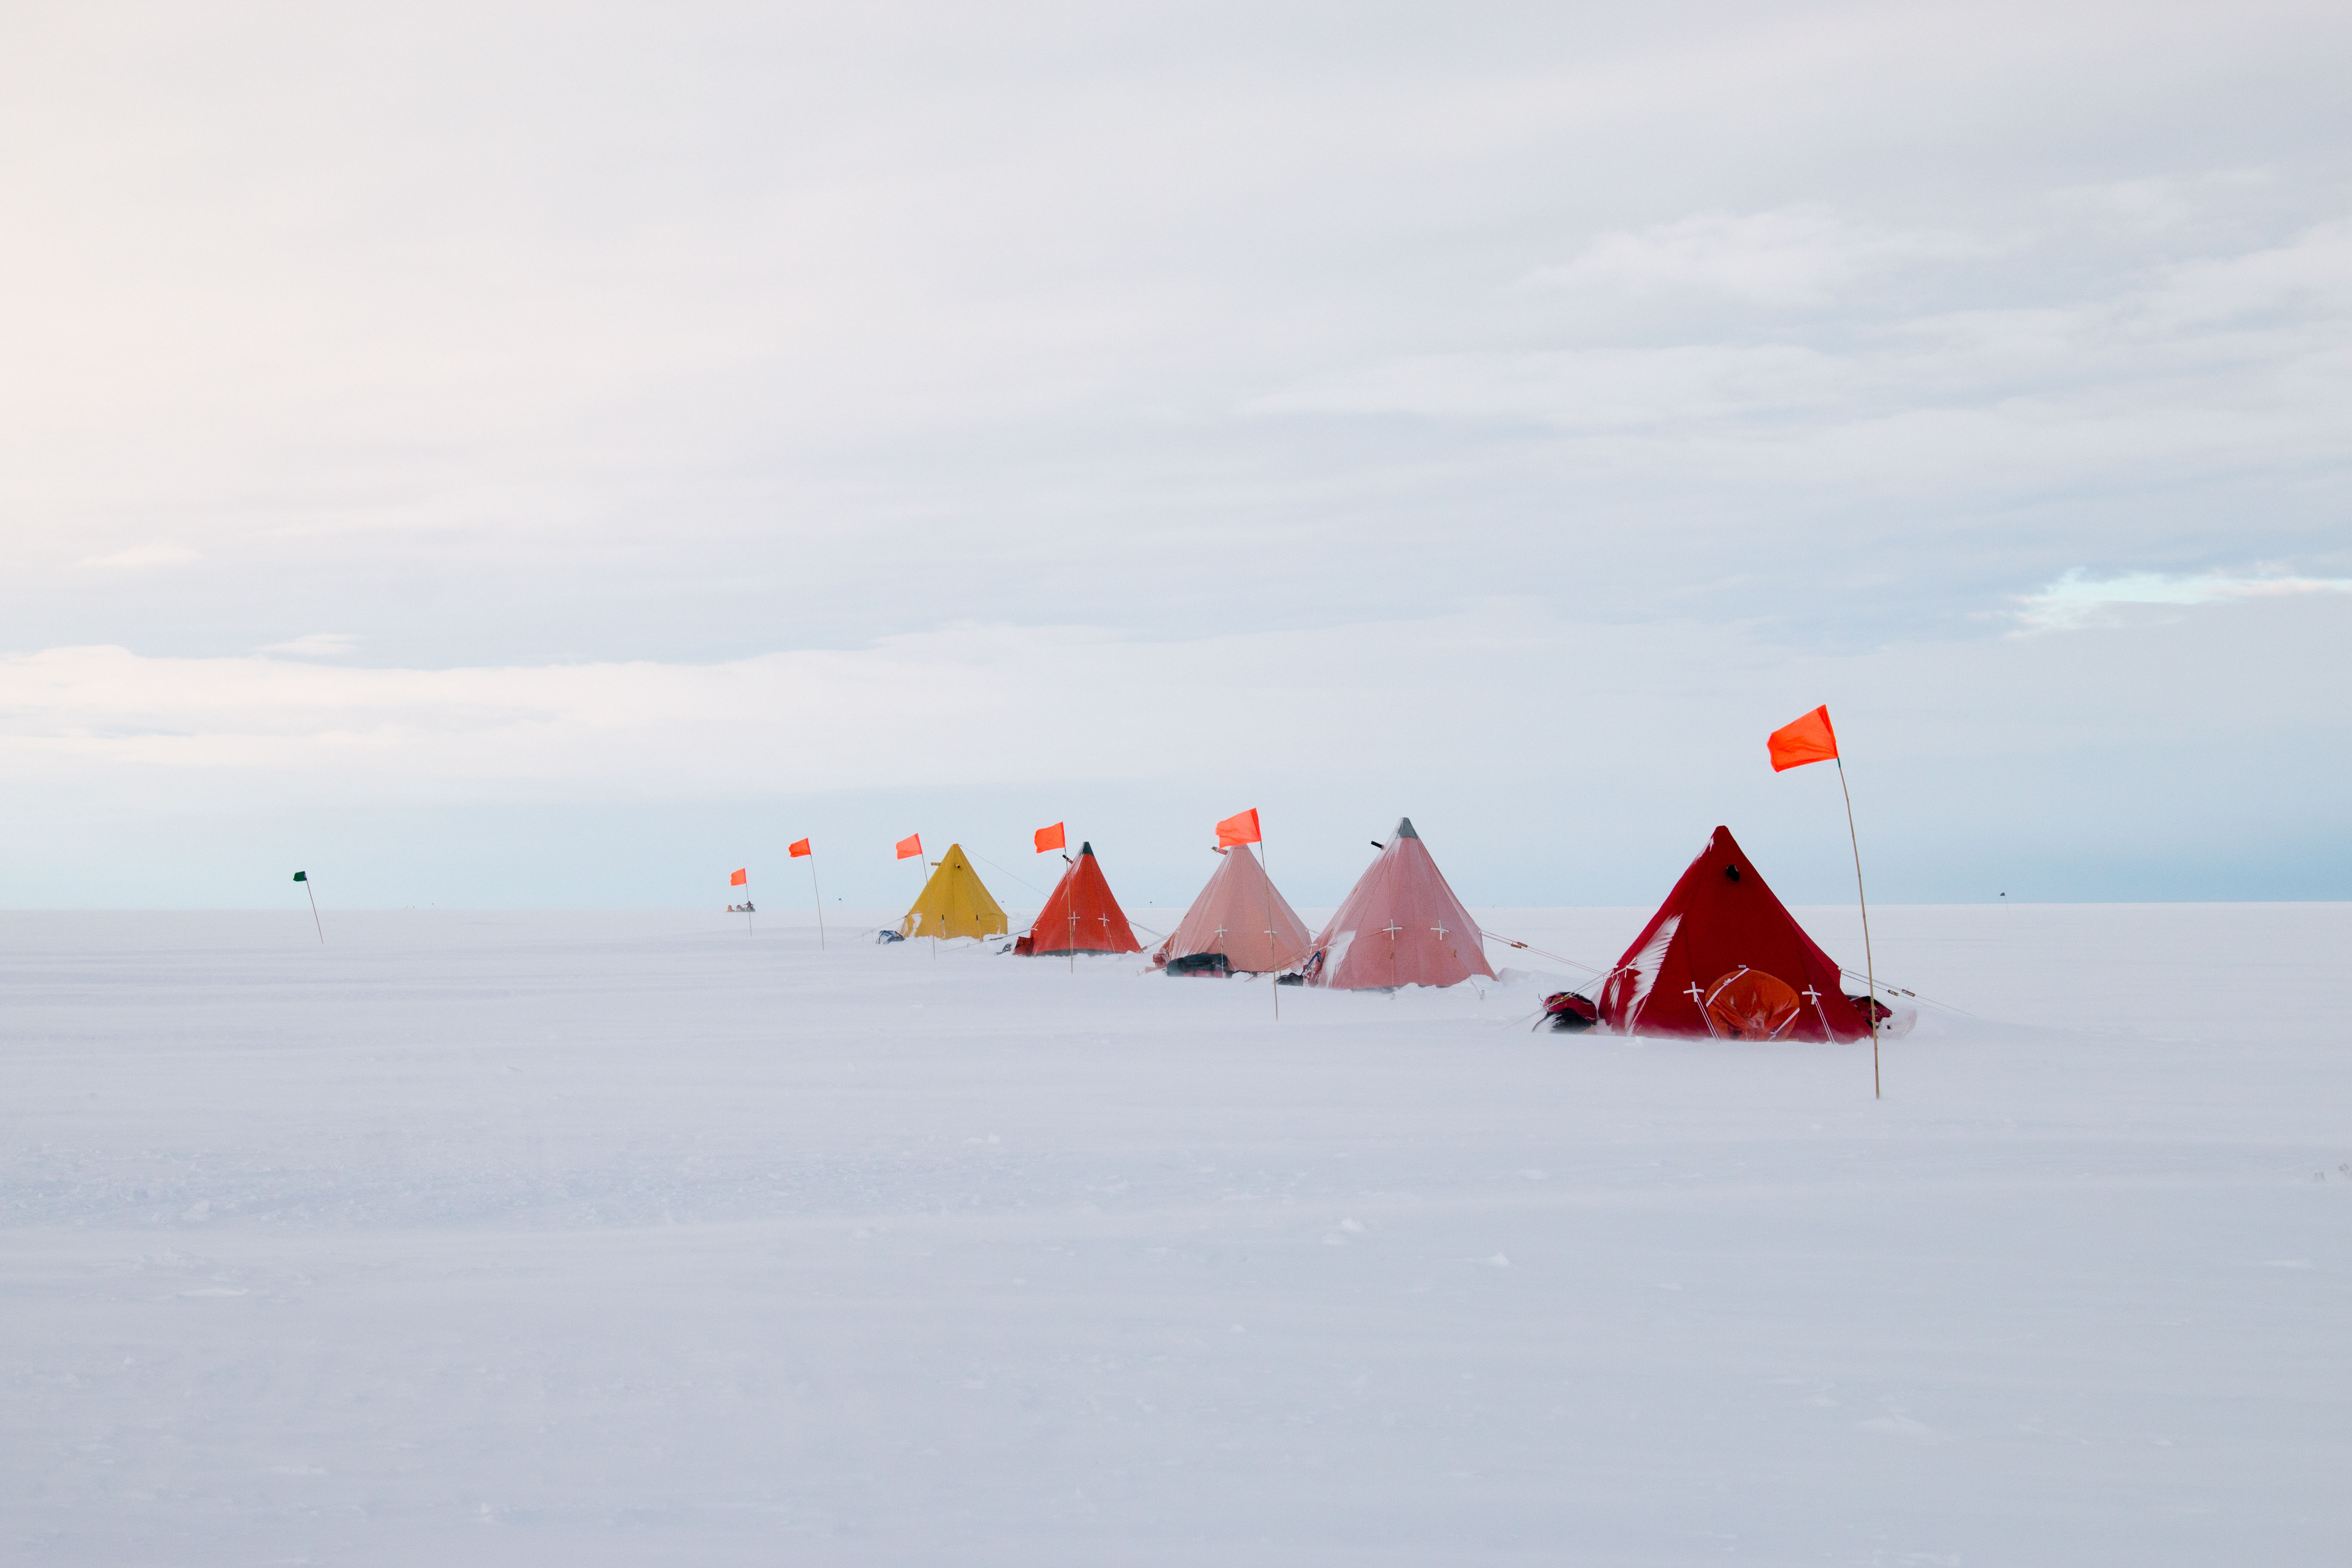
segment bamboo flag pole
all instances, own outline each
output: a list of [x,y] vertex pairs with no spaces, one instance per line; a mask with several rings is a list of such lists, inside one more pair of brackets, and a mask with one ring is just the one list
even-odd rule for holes
[[[916,903],[919,907],[922,885],[927,885],[923,854],[919,832],[898,842],[895,847],[898,859],[914,858],[918,861],[919,889]],[[901,937],[919,933],[922,928],[921,915],[919,909],[910,909],[908,919],[917,921],[915,932],[901,931]],[[908,922],[901,921],[902,927]]]
[[[931,872],[930,863],[919,851],[915,858],[918,862],[919,890],[916,903],[919,906],[923,890],[927,889]],[[936,923],[928,913],[918,909],[915,912],[919,922],[918,931],[921,933],[926,927],[934,928],[928,932],[931,939],[931,949],[935,963],[938,956],[938,940],[935,928]]]
[[814,900],[821,951],[825,948],[825,936],[822,915],[822,897],[815,868],[813,847],[810,839],[802,839],[791,847],[791,854],[810,858],[813,896]]
[[1875,999],[1874,965],[1867,917],[1867,907],[1858,846],[1858,834],[1855,830],[1850,794],[1843,773],[1842,756],[1835,759],[1849,822],[1850,837],[1856,868],[1858,901],[1865,943],[1867,1003],[1867,1018],[1873,1044],[1874,1082],[1874,1099],[1883,1098],[1879,1054],[1878,1005]]
[[314,889],[306,871],[297,871],[293,877],[293,880],[303,884],[314,915],[314,927],[317,931],[319,942],[323,946],[323,929],[316,904]]
[[[1247,845],[1254,843],[1259,847],[1258,862],[1265,885],[1265,910],[1269,963],[1273,961],[1276,939],[1271,910],[1272,890],[1270,874],[1266,868],[1262,826],[1256,808],[1250,808],[1217,823],[1216,827],[1219,852],[1226,853],[1238,847],[1247,855]],[[1279,972],[1278,968],[1268,972],[1274,983],[1274,1012],[1276,1019],[1279,1019]]]
[[[1071,928],[1070,973],[1075,974],[1075,879],[1076,863],[1066,852],[1066,819],[1035,830],[1033,834],[1033,848],[1040,855],[1050,850],[1059,851],[1068,868],[1056,888],[1070,897]],[[1049,891],[1032,923],[1031,935],[1033,955],[1052,896]]]
[[[1066,847],[1066,818],[1062,825],[1064,832],[1060,852],[1068,868],[1061,885],[1065,895],[1070,930],[1069,946],[1067,955],[1068,972],[1075,976],[1076,914],[1076,877],[1079,860],[1069,854]],[[1082,839],[1082,847],[1087,842]]]
[[1857,893],[1865,943],[1867,996],[1864,1019],[1873,1043],[1874,1099],[1883,1098],[1879,1040],[1879,1010],[1875,997],[1874,965],[1867,919],[1867,905],[1850,792],[1843,769],[1842,755],[1825,704],[1770,733],[1767,746],[1775,773],[1824,760],[1836,762],[1847,816],[1857,879]]

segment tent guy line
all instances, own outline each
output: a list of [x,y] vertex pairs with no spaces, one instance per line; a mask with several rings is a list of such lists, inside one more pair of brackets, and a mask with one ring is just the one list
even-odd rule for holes
[[1581,969],[1604,978],[1612,972],[1604,968],[1535,947],[1529,943],[1503,936],[1489,930],[1483,932],[1485,939],[1517,950],[1524,951]]
[[990,866],[1010,879],[1043,898],[1046,895],[1047,889],[1041,889],[992,858],[972,851],[972,858]]

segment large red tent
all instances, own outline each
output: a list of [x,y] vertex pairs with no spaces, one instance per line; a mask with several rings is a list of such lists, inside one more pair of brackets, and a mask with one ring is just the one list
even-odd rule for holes
[[1447,883],[1408,817],[1404,819],[1316,940],[1301,972],[1307,984],[1340,989],[1391,988],[1406,984],[1448,986],[1476,974],[1492,979],[1494,973],[1484,955],[1482,932]]
[[1601,1020],[1619,1032],[1742,1039],[1862,1040],[1870,1035],[1859,1005],[1843,993],[1840,966],[1808,937],[1756,870],[1726,827],[1718,826],[1603,984],[1598,1005]]
[[1083,843],[1079,854],[1049,895],[1028,933],[1016,942],[1015,952],[1027,955],[1112,954],[1141,951],[1088,843]]

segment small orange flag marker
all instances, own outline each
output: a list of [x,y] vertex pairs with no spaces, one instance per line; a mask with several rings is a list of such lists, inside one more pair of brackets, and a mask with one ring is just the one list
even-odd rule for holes
[[730,875],[730,885],[738,887],[747,885],[748,879],[748,872],[746,868],[739,868]]
[[1824,760],[1836,761],[1845,805],[1857,877],[1857,894],[1865,944],[1866,1019],[1873,1042],[1874,1068],[1874,1099],[1881,1097],[1878,1005],[1875,998],[1874,966],[1867,918],[1867,905],[1850,792],[1843,774],[1842,757],[1827,708],[1823,705],[1772,732],[1767,741],[1773,769],[1779,772]]
[[789,858],[809,858],[811,861],[812,889],[816,910],[817,928],[819,932],[821,951],[825,947],[825,937],[823,919],[821,889],[817,882],[811,839],[804,837],[789,845]]
[[[919,833],[897,842],[897,856],[898,859],[917,858],[919,863],[919,879],[923,876],[925,865]],[[932,943],[934,961],[937,957],[938,943],[936,938]]]
[[1777,772],[1825,760],[1841,759],[1834,731],[1825,704],[1771,733],[1767,742],[1773,768]]
[[1034,849],[1036,853],[1066,848],[1066,839],[1065,823],[1057,822],[1050,826],[1035,830],[1034,835]]
[[[1221,853],[1228,848],[1253,843],[1260,844],[1261,865],[1263,865],[1264,847],[1257,808],[1251,808],[1217,822],[1216,827],[1217,847]],[[1274,936],[1271,907],[1272,885],[1269,879],[1266,885],[1268,938],[1271,942]],[[1273,988],[1275,1017],[1279,1018],[1279,978]]]

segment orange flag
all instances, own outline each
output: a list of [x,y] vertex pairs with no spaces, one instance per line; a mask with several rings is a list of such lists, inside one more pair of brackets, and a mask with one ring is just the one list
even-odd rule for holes
[[923,854],[919,833],[897,842],[897,858],[919,858]]
[[1771,733],[1768,742],[1772,767],[1777,772],[1825,760],[1836,760],[1840,754],[1828,711],[1825,704]]
[[1257,811],[1253,808],[1218,822],[1216,827],[1218,847],[1223,848],[1244,844],[1261,842],[1262,838]]
[[1034,836],[1035,853],[1066,848],[1066,840],[1064,823],[1058,822],[1048,826],[1036,830]]
[[730,886],[743,886],[748,884],[748,870],[743,868],[739,868],[732,873],[730,879]]
[[810,841],[807,837],[794,842],[789,846],[789,858],[808,857],[813,853]]

